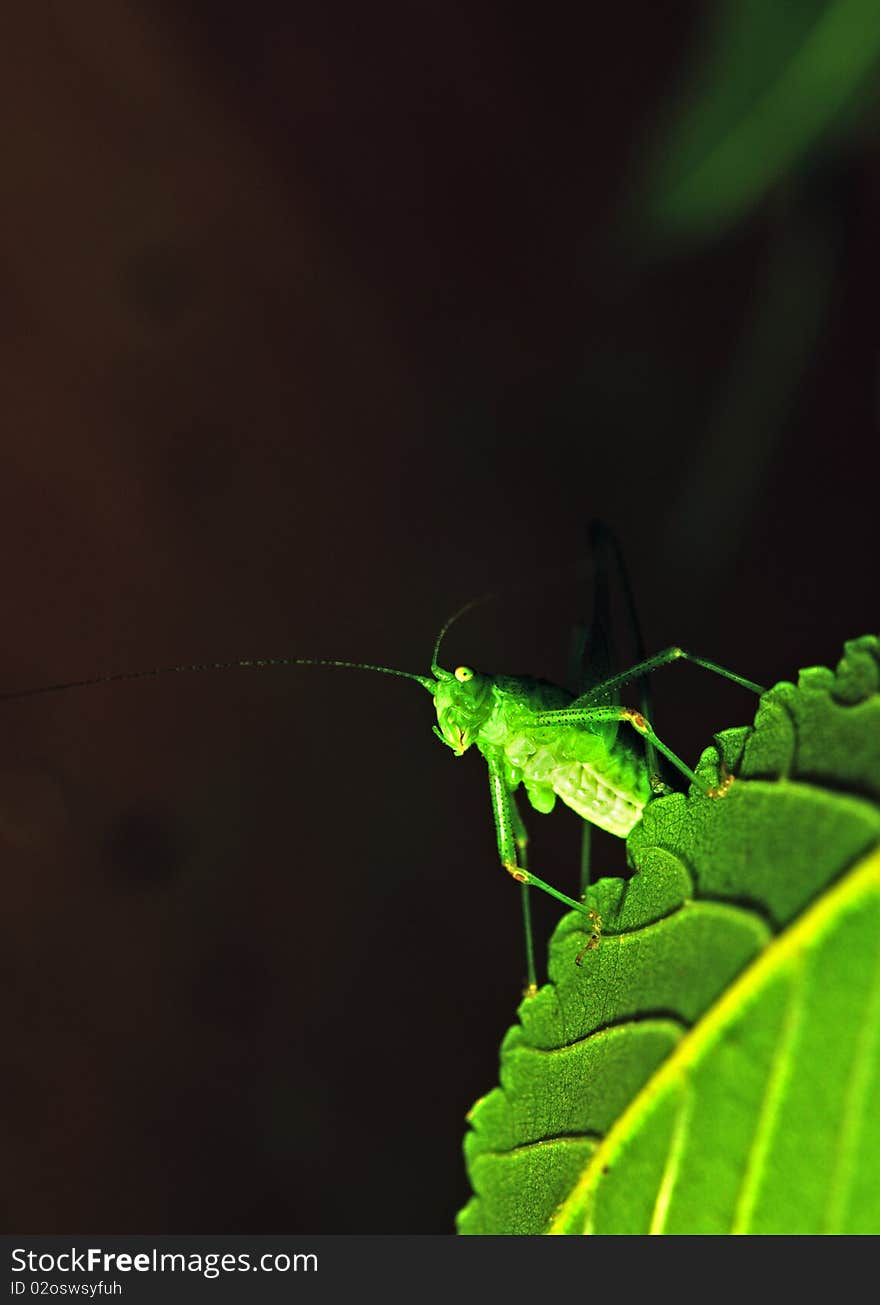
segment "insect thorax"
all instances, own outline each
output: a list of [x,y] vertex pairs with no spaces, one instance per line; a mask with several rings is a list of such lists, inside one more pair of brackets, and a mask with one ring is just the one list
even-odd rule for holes
[[617,836],[626,837],[638,819],[651,792],[648,768],[641,756],[618,737],[616,727],[605,724],[552,725],[536,726],[529,720],[536,713],[566,707],[573,696],[558,687],[538,681],[500,677],[493,684],[493,708],[479,732],[478,747],[502,751],[507,764],[507,779],[511,789],[523,784],[531,805],[540,812],[550,812],[558,798],[583,818]]

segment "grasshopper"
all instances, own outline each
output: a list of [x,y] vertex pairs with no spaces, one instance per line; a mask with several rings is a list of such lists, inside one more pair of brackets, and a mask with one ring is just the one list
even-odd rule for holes
[[[680,774],[711,797],[723,797],[732,782],[729,776],[712,790],[656,735],[646,710],[618,705],[617,690],[667,665],[686,660],[759,695],[763,687],[715,663],[674,646],[639,661],[622,673],[596,678],[595,667],[589,667],[590,687],[578,694],[541,679],[490,673],[465,664],[447,670],[438,661],[442,641],[453,623],[484,599],[468,602],[444,623],[434,644],[429,676],[372,663],[310,658],[270,658],[171,666],[108,675],[1,695],[13,698],[173,673],[249,668],[312,666],[360,670],[413,680],[433,696],[436,718],[433,733],[459,758],[474,746],[486,762],[499,863],[522,888],[529,994],[538,990],[527,889],[537,888],[584,916],[589,939],[579,958],[598,944],[602,924],[596,912],[527,869],[527,832],[516,798],[521,787],[532,809],[547,815],[559,800],[587,822],[623,839],[630,833],[651,797],[667,790],[656,771],[656,754],[661,754]],[[617,547],[603,528],[594,523],[591,532],[595,555],[614,549],[633,628],[637,630],[628,579]],[[598,585],[591,631],[607,618],[607,596],[604,585]]]

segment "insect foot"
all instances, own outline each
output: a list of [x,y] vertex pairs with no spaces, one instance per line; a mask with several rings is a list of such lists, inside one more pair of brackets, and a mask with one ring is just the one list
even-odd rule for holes
[[580,966],[586,953],[597,949],[599,944],[602,930],[602,922],[601,917],[598,911],[592,908],[587,913],[588,918],[592,923],[592,932],[586,944],[578,954],[575,959],[575,964]]
[[722,760],[719,769],[719,781],[718,785],[712,788],[708,789],[708,796],[715,798],[722,798],[727,795],[734,783],[734,777]]

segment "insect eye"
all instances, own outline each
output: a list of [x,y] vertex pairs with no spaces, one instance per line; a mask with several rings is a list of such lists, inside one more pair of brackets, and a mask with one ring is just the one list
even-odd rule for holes
[[474,674],[473,670],[466,666],[458,666],[454,672],[455,677],[461,684],[469,681],[473,678]]

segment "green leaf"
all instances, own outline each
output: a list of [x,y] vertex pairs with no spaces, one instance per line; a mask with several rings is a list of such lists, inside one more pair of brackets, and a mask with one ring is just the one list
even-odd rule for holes
[[774,184],[797,167],[809,150],[858,109],[872,89],[880,53],[880,11],[875,0],[798,0],[797,4],[767,4],[765,0],[724,0],[714,15],[715,22],[676,121],[663,133],[636,208],[658,228],[693,235],[714,231],[739,218]]
[[501,1049],[501,1085],[473,1106],[465,1149],[474,1196],[458,1218],[461,1233],[878,1233],[880,1224],[880,640],[869,635],[849,643],[836,673],[815,667],[763,694],[753,728],[725,731],[700,760],[699,777],[715,785],[727,769],[736,776],[724,798],[676,794],[653,801],[627,843],[634,878],[600,880],[588,900],[602,915],[600,944],[575,963],[587,940],[579,913],[564,916],[550,944],[549,983],[522,1005]]

